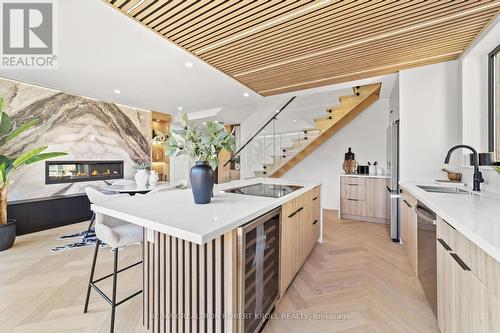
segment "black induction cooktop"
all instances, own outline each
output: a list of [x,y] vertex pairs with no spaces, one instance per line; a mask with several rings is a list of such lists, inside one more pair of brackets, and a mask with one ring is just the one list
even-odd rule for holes
[[225,190],[225,192],[238,194],[258,196],[267,197],[279,198],[299,189],[303,186],[286,185],[270,184],[257,183],[259,184],[255,184],[242,187]]

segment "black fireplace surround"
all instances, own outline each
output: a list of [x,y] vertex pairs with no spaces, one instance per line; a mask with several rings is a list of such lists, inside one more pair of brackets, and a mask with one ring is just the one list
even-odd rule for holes
[[116,179],[123,179],[124,169],[123,161],[116,160],[102,161],[92,161],[45,161],[45,183],[48,184],[67,183],[89,181]]

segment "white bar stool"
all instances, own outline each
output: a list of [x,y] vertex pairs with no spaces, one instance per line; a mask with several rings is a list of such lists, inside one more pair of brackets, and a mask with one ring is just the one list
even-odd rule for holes
[[[87,292],[85,301],[84,314],[88,309],[91,288],[95,289],[111,306],[111,317],[110,332],[114,332],[115,311],[116,307],[136,296],[142,293],[142,289],[122,300],[117,302],[116,300],[117,278],[117,274],[135,266],[142,264],[142,260],[124,268],[118,270],[118,249],[132,244],[142,242],[142,227],[108,216],[99,213],[95,213],[96,246],[95,248]],[[114,255],[113,273],[107,275],[98,279],[94,280],[94,275],[98,252],[101,242],[105,243],[111,247]],[[118,198],[118,195],[106,195],[92,188],[86,188],[86,192],[91,202],[97,204]],[[100,289],[94,284],[112,276],[113,277],[112,294],[111,299]],[[119,195],[121,197],[129,195],[124,195]]]

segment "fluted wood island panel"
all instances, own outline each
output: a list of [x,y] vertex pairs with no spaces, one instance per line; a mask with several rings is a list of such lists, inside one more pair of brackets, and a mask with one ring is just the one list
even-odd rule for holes
[[145,230],[144,235],[144,301],[143,318],[145,327],[152,332],[237,332],[237,321],[232,319],[232,315],[237,313],[236,306],[236,231],[233,230],[202,245],[194,243],[161,233]]

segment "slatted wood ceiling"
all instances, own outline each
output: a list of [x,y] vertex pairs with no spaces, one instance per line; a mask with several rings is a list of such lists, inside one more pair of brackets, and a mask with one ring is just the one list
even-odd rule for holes
[[262,95],[270,95],[397,72],[402,69],[455,59],[459,56],[489,22],[499,13],[500,1],[401,0],[397,1],[370,0],[346,1],[323,0],[319,1],[305,0],[239,0],[191,1],[169,0],[104,0],[114,7]]

